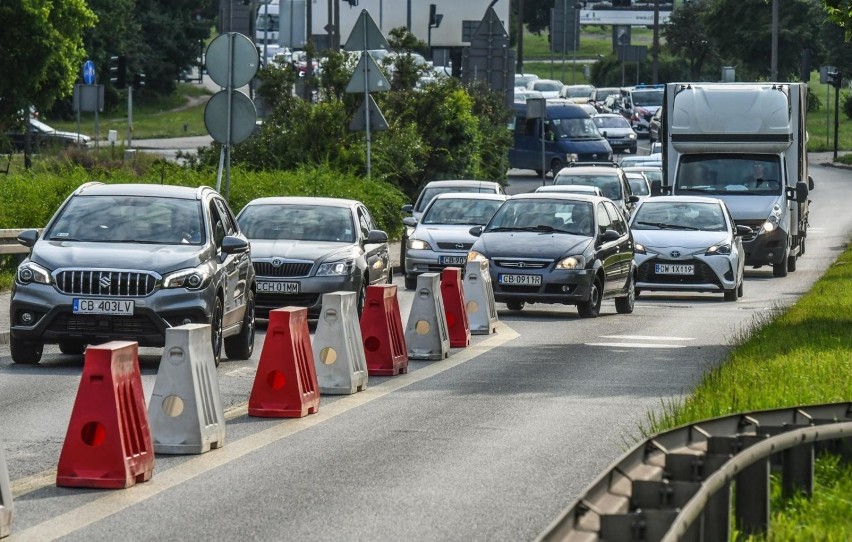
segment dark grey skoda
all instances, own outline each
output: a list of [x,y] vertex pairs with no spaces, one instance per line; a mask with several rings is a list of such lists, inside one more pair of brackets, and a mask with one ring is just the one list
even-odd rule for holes
[[254,301],[256,287],[249,246],[225,200],[214,189],[140,184],[118,184],[86,183],[69,196],[48,223],[41,238],[37,230],[22,231],[19,241],[33,250],[18,268],[11,296],[11,354],[15,363],[34,364],[40,361],[44,344],[58,344],[63,354],[83,354],[86,345],[116,340],[136,341],[141,346],[163,347],[167,328],[189,323],[211,323],[212,350],[217,365],[224,349],[230,359],[248,359],[252,354],[255,334]]

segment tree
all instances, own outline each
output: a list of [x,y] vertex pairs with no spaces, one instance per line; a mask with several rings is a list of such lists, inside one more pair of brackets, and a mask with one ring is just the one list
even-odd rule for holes
[[831,20],[845,30],[847,41],[852,39],[852,0],[823,0],[825,10]]
[[3,31],[0,35],[0,71],[3,75],[0,79],[0,127],[8,127],[25,121],[23,113],[33,106],[40,110],[46,110],[58,99],[71,93],[75,81],[79,76],[82,63],[85,59],[83,44],[83,32],[96,23],[96,17],[83,0],[4,0],[0,5],[0,20],[5,22]]
[[712,47],[705,20],[708,6],[705,2],[693,2],[680,5],[672,13],[668,23],[663,29],[663,34],[666,43],[665,47],[673,55],[687,60],[689,67],[689,79],[695,81],[700,80],[706,61],[715,56]]

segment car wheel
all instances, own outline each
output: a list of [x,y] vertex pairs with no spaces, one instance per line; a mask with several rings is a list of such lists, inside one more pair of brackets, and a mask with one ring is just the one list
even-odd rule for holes
[[210,324],[211,326],[211,338],[212,350],[215,366],[219,366],[221,358],[223,343],[223,306],[221,298],[217,296],[215,300],[213,312]]
[[744,282],[742,281],[741,281],[737,289],[737,295],[738,297],[742,297],[744,294],[744,285],[743,287]]
[[738,300],[737,288],[732,288],[734,289],[726,290],[724,292],[724,297],[725,301],[733,302]]
[[369,279],[366,276],[362,279],[362,283],[359,289],[357,300],[357,311],[359,319],[360,319],[364,309],[367,292],[367,288],[369,284]]
[[585,301],[578,303],[577,307],[580,317],[585,318],[594,318],[599,315],[602,297],[602,286],[599,278],[595,278],[590,288],[589,298]]
[[36,341],[28,341],[16,339],[15,337],[10,337],[10,346],[11,356],[14,363],[30,365],[39,363],[41,359],[43,350],[43,344]]
[[228,338],[224,340],[224,345],[226,354],[229,359],[242,360],[247,360],[252,356],[255,339],[255,295],[253,291],[249,290],[246,308],[240,331],[237,335]]
[[65,341],[59,343],[59,351],[66,355],[83,355],[86,349],[86,345],[82,343],[74,341]]
[[400,258],[399,269],[404,272],[405,268],[406,247],[407,243],[407,236],[404,236],[401,242],[400,251]]
[[558,173],[563,167],[563,163],[561,159],[555,158],[551,163],[551,171],[554,177],[558,174]]
[[781,262],[773,265],[773,277],[783,277],[787,276],[788,272],[788,265],[789,253]]
[[635,303],[636,293],[634,280],[632,273],[628,279],[627,295],[623,297],[615,297],[615,303],[616,309],[619,314],[629,314],[633,312]]
[[508,301],[507,303],[506,301],[507,308],[512,311],[520,311],[524,308],[525,304],[525,302],[519,301]]
[[405,274],[404,281],[405,289],[410,290],[414,290],[417,285],[417,275],[411,275]]

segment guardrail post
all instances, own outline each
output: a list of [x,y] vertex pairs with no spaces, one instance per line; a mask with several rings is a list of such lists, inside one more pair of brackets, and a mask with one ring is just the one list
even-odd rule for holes
[[[735,476],[735,519],[737,527],[745,536],[762,534],[767,532],[769,527],[770,467],[770,458],[766,457],[745,468]],[[745,448],[766,438],[764,435],[743,435],[741,439]]]
[[[730,538],[731,492],[731,484],[727,483],[719,490],[708,498],[705,504],[701,519],[695,523],[700,523],[702,527],[700,541],[705,542],[728,542]],[[722,448],[730,439],[724,439],[724,443],[717,437],[711,437],[708,441],[708,453],[705,457],[706,472],[716,472],[731,456],[726,454],[718,453],[712,453],[715,444]]]
[[807,443],[782,451],[782,492],[785,497],[790,497],[799,491],[809,496],[813,494],[814,480],[814,447],[813,443]]

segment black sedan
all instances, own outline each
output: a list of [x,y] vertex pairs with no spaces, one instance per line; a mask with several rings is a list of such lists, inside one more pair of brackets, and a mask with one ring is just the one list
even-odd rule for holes
[[253,200],[246,205],[237,217],[240,228],[250,242],[257,283],[256,313],[259,318],[266,318],[271,309],[289,306],[307,306],[309,318],[317,318],[321,311],[322,294],[338,291],[358,292],[357,304],[359,315],[363,307],[367,285],[390,282],[392,276],[386,232],[378,229],[369,211],[363,203],[348,199],[304,197],[270,197]]
[[623,216],[610,199],[602,197],[572,193],[532,193],[512,196],[504,203],[485,227],[478,226],[471,229],[471,233],[479,237],[468,254],[468,261],[488,261],[496,301],[505,302],[510,310],[520,310],[528,303],[542,303],[576,305],[580,316],[590,318],[598,316],[603,299],[614,298],[617,312],[630,314],[634,308],[636,270],[633,261],[633,238]]

